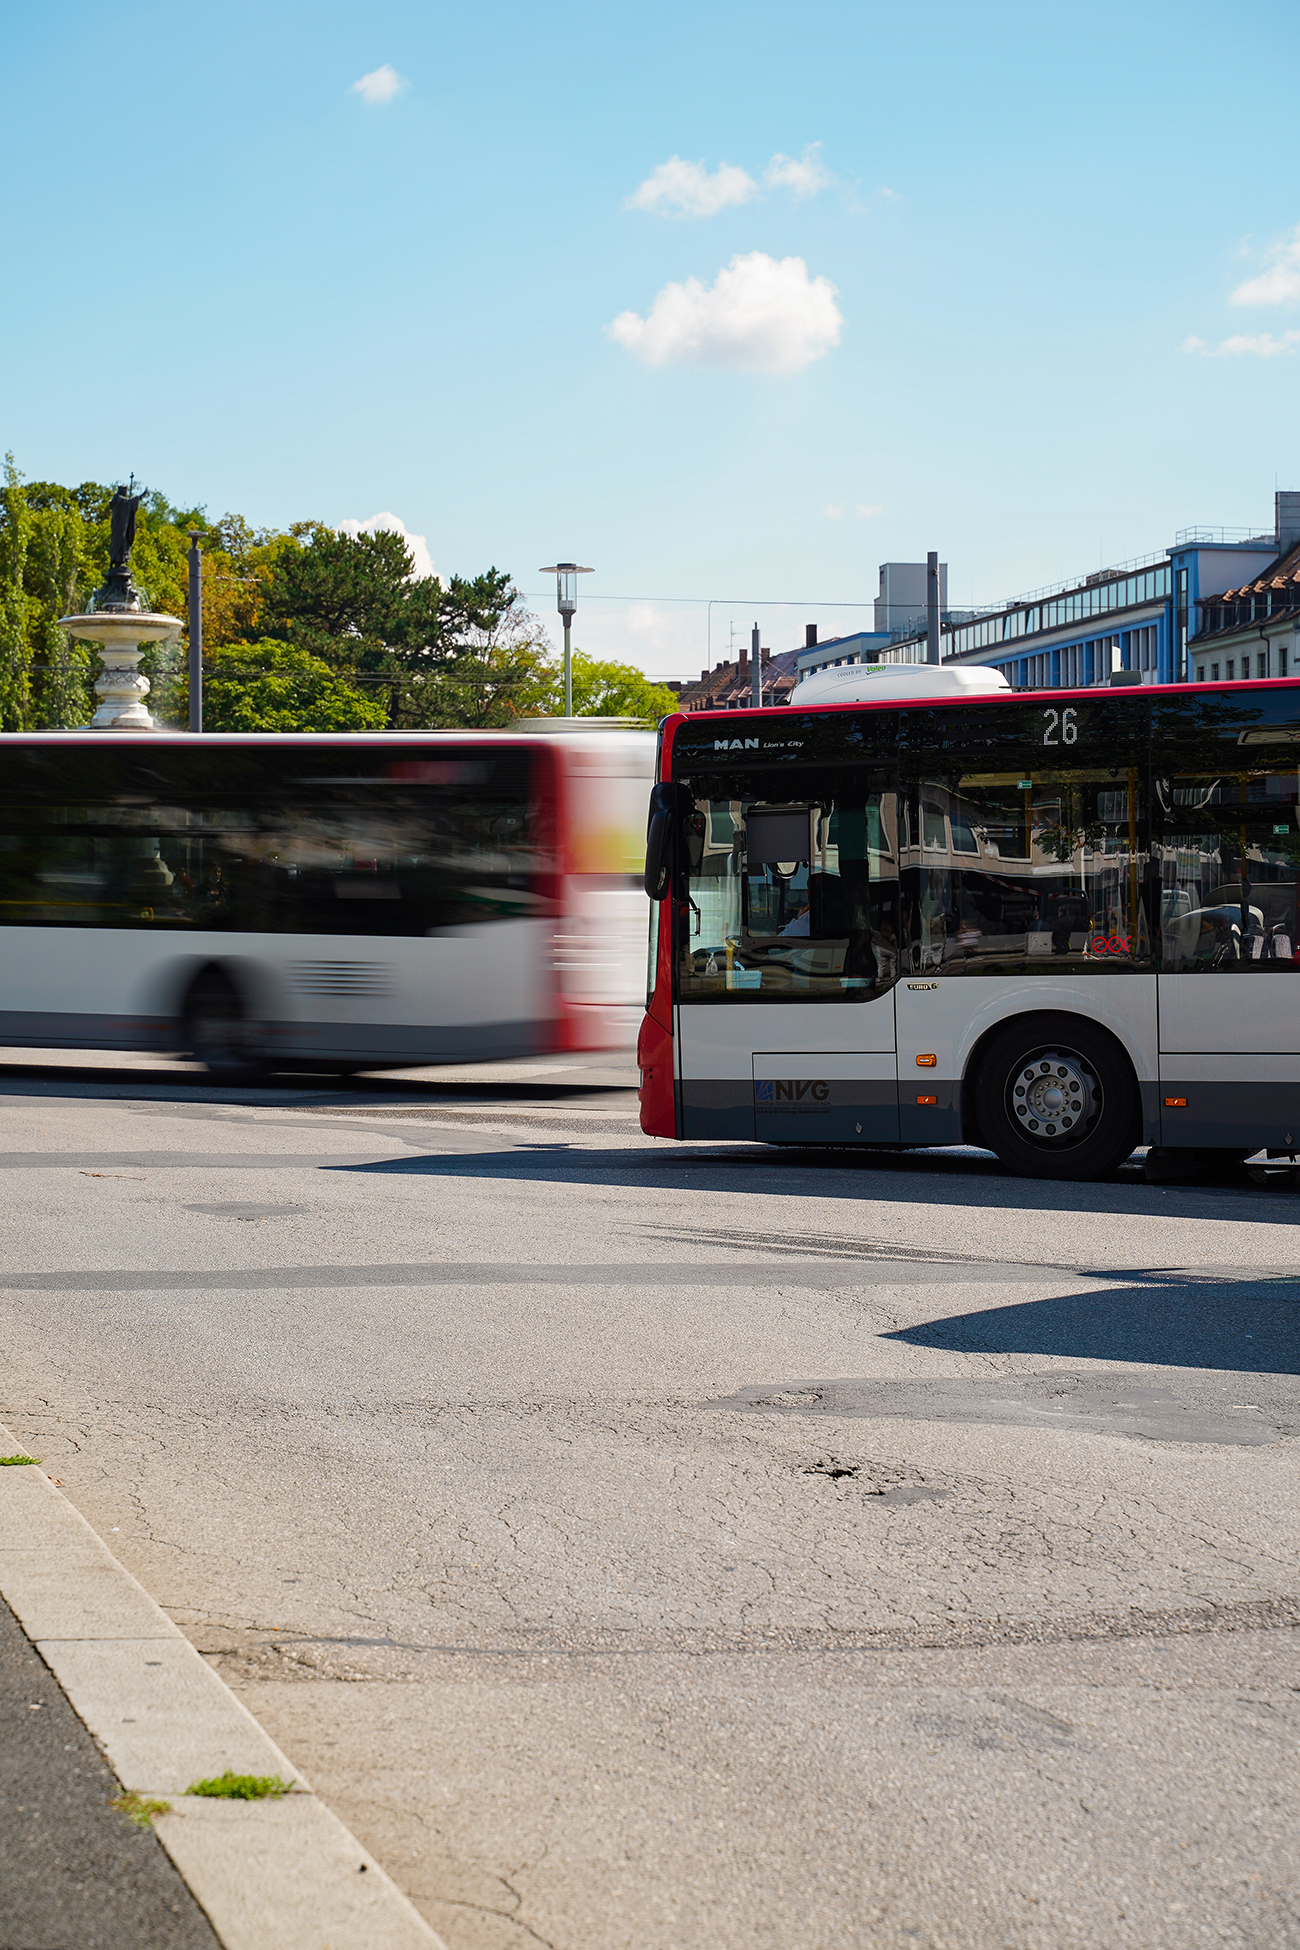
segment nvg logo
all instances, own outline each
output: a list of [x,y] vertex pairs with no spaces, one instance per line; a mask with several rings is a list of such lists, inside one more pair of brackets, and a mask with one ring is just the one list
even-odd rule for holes
[[714,739],[714,752],[722,751],[758,749],[759,741],[757,737],[729,740],[723,739]]
[[827,1082],[819,1080],[755,1080],[755,1099],[757,1104],[772,1106],[782,1103],[799,1104],[807,1100],[822,1105],[829,1098],[829,1086]]

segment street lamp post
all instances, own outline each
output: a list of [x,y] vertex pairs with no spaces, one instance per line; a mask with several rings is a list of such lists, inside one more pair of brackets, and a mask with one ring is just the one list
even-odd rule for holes
[[188,531],[189,543],[188,621],[189,625],[189,730],[200,734],[203,728],[202,691],[202,558],[200,549],[201,531]]
[[584,573],[593,573],[593,569],[570,562],[562,562],[542,569],[540,573],[555,574],[557,579],[557,608],[562,620],[564,635],[563,669],[564,679],[564,716],[569,719],[573,714],[572,691],[571,636],[572,621],[576,608],[577,576]]

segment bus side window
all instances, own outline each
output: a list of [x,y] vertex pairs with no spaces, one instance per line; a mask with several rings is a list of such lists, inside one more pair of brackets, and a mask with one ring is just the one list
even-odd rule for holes
[[907,804],[902,879],[904,964],[912,972],[977,974],[1109,972],[1143,963],[1151,953],[1145,796],[1137,767],[1044,767],[1035,752],[1019,772],[959,770],[944,778],[922,776]]
[[1300,776],[1293,767],[1270,769],[1242,764],[1242,754],[1230,753],[1237,762],[1232,771],[1166,777],[1155,782],[1159,824],[1157,849],[1161,898],[1161,969],[1170,973],[1270,972],[1300,966],[1300,919],[1297,882],[1300,877]]

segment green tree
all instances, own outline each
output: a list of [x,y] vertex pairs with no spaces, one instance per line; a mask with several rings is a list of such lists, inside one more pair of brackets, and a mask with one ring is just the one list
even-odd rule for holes
[[403,726],[439,726],[481,729],[506,728],[518,719],[547,713],[553,684],[550,646],[507,575],[492,568],[473,579],[453,576],[444,590],[439,641],[397,653],[393,721]]
[[86,567],[86,523],[72,499],[42,505],[29,489],[27,499],[32,512],[26,564],[26,585],[37,607],[29,622],[29,642],[33,655],[32,721],[41,728],[66,728],[86,724],[95,705],[90,686],[99,661],[92,646],[72,640],[59,626],[58,618],[77,609]]
[[4,487],[0,494],[3,518],[0,522],[0,729],[25,729],[29,713],[32,657],[28,631],[33,606],[26,590],[26,569],[32,519],[11,454],[5,455]]
[[493,568],[473,577],[417,577],[407,542],[393,530],[347,537],[314,523],[295,531],[302,545],[279,553],[272,563],[263,613],[267,625],[279,635],[383,692],[390,728],[499,727],[543,709],[548,690],[546,644],[507,574]]
[[[386,702],[304,648],[276,639],[261,639],[252,643],[229,644],[204,657],[203,715],[205,732],[334,732],[382,729],[388,724]],[[188,714],[188,681],[184,676],[176,684],[176,709]]]
[[[677,695],[665,685],[655,683],[634,667],[616,662],[595,660],[575,649],[572,659],[573,708],[576,716],[606,716],[634,718],[643,723],[654,724],[679,708]],[[562,669],[557,672],[557,711],[563,708]]]
[[93,702],[88,685],[97,660],[88,646],[70,642],[56,620],[77,606],[91,571],[87,520],[75,492],[49,483],[24,484],[9,455],[0,500],[0,726],[6,729],[61,727],[87,723]]
[[267,623],[285,638],[357,668],[379,669],[390,651],[425,646],[438,638],[442,588],[436,577],[415,578],[412,557],[403,537],[392,530],[344,536],[318,524],[306,525],[305,544],[276,557],[265,607]]
[[[318,521],[297,521],[287,531],[257,530],[236,513],[211,521],[202,506],[182,507],[155,490],[145,495],[138,519],[131,573],[147,606],[187,620],[189,533],[197,531],[204,558],[205,725],[215,729],[505,728],[522,717],[557,714],[563,708],[560,675],[555,655],[507,574],[492,567],[474,576],[418,577],[405,538],[394,532],[341,536]],[[108,569],[110,485],[88,481],[71,488],[50,482],[24,483],[9,457],[0,489],[0,727],[16,729],[85,724],[91,713],[96,650],[68,640],[57,619],[85,608]],[[675,707],[675,696],[631,667],[589,659],[575,654],[575,709],[580,715],[628,717],[651,723]],[[186,646],[177,642],[148,649],[140,664],[151,685],[150,708],[162,723],[185,724],[188,717]]]

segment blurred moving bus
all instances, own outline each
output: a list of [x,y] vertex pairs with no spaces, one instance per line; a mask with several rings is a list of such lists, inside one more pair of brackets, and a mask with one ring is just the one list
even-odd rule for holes
[[663,726],[645,873],[653,904],[651,982],[639,1048],[643,1129],[658,1136],[909,1146],[982,1143],[1024,1175],[1086,1179],[1108,1173],[1139,1144],[1285,1155],[1300,1148],[1300,684],[1290,681],[1012,694],[996,672],[896,667],[831,669],[805,681],[787,710],[671,717]]
[[12,1046],[188,1051],[225,1077],[276,1066],[351,1069],[495,1058],[630,1045],[643,992],[645,803],[654,765],[654,734],[612,726],[578,729],[543,723],[515,734],[209,735],[75,732],[0,736],[0,1043]]

